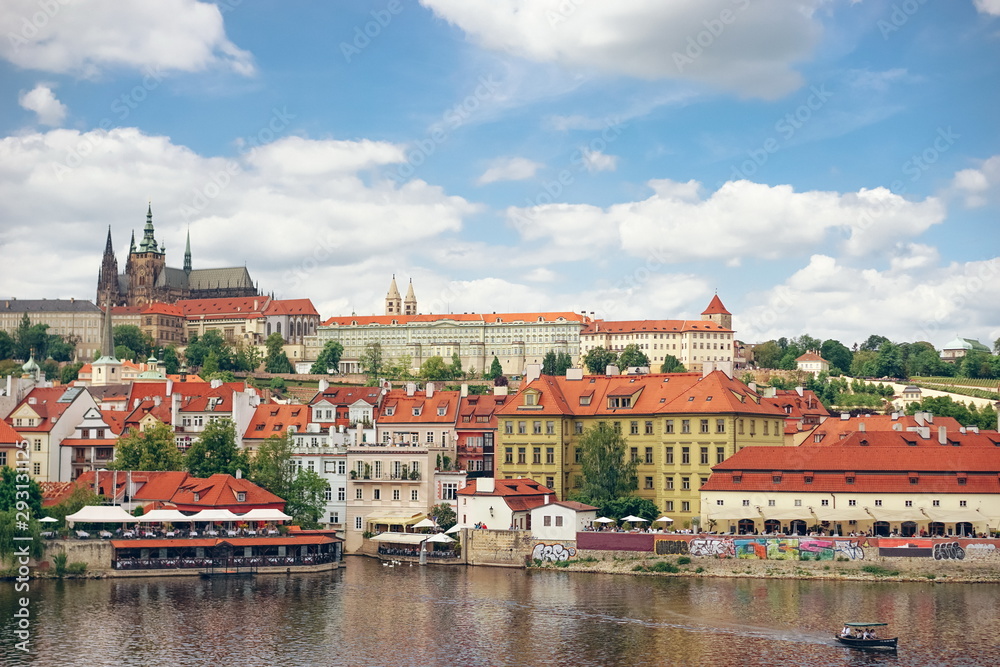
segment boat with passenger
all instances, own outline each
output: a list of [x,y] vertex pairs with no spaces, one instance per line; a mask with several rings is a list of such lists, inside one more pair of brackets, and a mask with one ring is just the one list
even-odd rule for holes
[[876,649],[897,650],[898,637],[886,638],[880,637],[877,628],[887,627],[888,623],[876,622],[846,622],[842,630],[835,638],[839,642],[853,648],[866,649]]

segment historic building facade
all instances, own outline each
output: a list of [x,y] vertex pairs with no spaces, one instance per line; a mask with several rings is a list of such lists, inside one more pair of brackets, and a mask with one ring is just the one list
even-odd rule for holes
[[138,246],[133,235],[124,273],[118,273],[118,263],[114,254],[110,227],[100,269],[97,291],[97,303],[102,305],[109,300],[113,305],[142,306],[155,302],[172,303],[182,299],[233,298],[258,296],[258,290],[245,267],[193,269],[189,233],[185,252],[183,269],[179,269],[166,266],[166,251],[164,246],[156,240],[150,205],[148,209],[143,236]]

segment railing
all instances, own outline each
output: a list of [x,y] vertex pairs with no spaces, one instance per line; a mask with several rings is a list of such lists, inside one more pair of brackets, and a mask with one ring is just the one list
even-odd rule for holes
[[334,561],[334,553],[324,553],[301,556],[260,556],[221,558],[211,558],[207,557],[197,558],[124,558],[118,559],[113,563],[116,570],[142,570],[165,569],[243,567],[311,565],[328,563]]

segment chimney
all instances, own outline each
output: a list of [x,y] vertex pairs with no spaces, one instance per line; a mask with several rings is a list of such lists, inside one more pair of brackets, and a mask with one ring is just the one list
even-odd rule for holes
[[411,397],[415,394],[416,388],[416,384],[412,382],[406,383],[406,395]]
[[977,434],[979,433],[979,427],[976,425],[971,425],[966,427],[966,431],[970,433]]
[[751,391],[756,393],[757,391],[757,385],[755,381],[751,381],[747,386]]
[[320,393],[324,392],[330,386],[329,382],[325,379],[321,379],[318,384],[318,389]]
[[541,375],[541,364],[525,364],[524,381],[524,386],[538,379]]
[[858,428],[859,428],[859,432],[863,432],[862,433],[866,431],[866,426],[865,422],[860,422]]
[[939,444],[944,445],[948,444],[947,431],[946,427],[942,425],[938,429],[938,438]]
[[426,390],[426,398],[432,398],[434,394],[435,387],[433,382],[427,382],[425,390]]
[[616,376],[619,374],[619,370],[618,366],[614,365],[606,365],[606,376]]
[[898,422],[892,425],[892,430],[901,432],[902,430],[902,424]]
[[494,386],[493,391],[493,396],[505,396],[509,395],[509,390],[508,386]]
[[489,493],[493,493],[495,490],[495,478],[489,477],[485,477],[477,479],[477,492]]
[[932,424],[933,422],[933,413],[929,411],[925,411],[924,414],[925,419],[928,424]]
[[223,381],[219,378],[211,380],[210,387],[213,389],[219,388],[223,385]]
[[921,427],[924,425],[924,419],[923,412],[917,411],[914,415],[914,419],[917,425]]
[[468,396],[469,388],[467,383],[463,383],[460,387],[460,395],[463,399],[464,398]]
[[583,379],[583,368],[568,368],[566,371],[566,380],[570,381]]
[[550,496],[549,494],[545,494],[544,496],[543,505],[548,505],[550,501]]
[[918,429],[920,436],[924,439],[930,439],[930,427],[926,426],[923,426]]
[[801,386],[796,386],[795,390],[799,397],[802,397],[804,394],[804,388]]
[[850,419],[850,414],[845,412],[842,412],[840,416],[841,421],[846,421]]
[[893,421],[897,421],[899,417],[899,412],[892,412],[891,415],[891,420]]
[[172,392],[173,384],[173,380],[168,378],[166,384],[165,396],[166,395],[170,395]]
[[181,396],[178,392],[171,394],[171,426],[176,427],[179,425],[179,412],[181,401]]

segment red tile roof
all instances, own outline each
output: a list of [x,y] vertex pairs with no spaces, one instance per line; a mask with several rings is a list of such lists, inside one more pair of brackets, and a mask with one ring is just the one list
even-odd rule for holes
[[564,507],[576,511],[594,511],[600,508],[575,501],[555,501],[550,503],[550,504]]
[[529,478],[518,478],[516,479],[495,479],[493,491],[477,491],[479,479],[470,479],[466,486],[457,491],[458,495],[473,496],[501,496],[506,497],[543,495],[550,495],[555,499],[555,491]]
[[302,405],[262,404],[256,407],[254,415],[251,419],[244,434],[244,438],[255,439],[260,439],[284,433],[291,426],[295,426],[298,431],[304,431],[310,420],[310,410],[308,406]]
[[58,504],[67,498],[77,486],[74,482],[39,482],[42,494],[42,505],[45,507],[50,507]]
[[152,314],[160,314],[178,317],[183,317],[184,315],[183,311],[178,305],[155,302],[147,305],[142,311],[143,314],[149,313]]
[[527,323],[544,322],[556,322],[562,320],[572,322],[585,322],[585,316],[579,313],[567,312],[531,312],[529,313],[483,313],[404,315],[380,315],[333,317],[323,322],[324,326],[372,325],[391,325],[394,321],[398,324],[425,323],[443,321],[497,323],[507,324],[521,322]]
[[[384,397],[381,408],[375,419],[380,425],[395,424],[455,424],[460,398],[460,391],[435,391],[429,399],[426,395],[426,391],[418,391],[412,396],[407,396],[405,389],[389,390]],[[420,407],[420,415],[414,415],[413,410]],[[440,407],[444,407],[443,414],[439,414]],[[393,414],[388,414],[390,407]]]
[[176,306],[181,309],[186,318],[196,318],[225,315],[236,316],[244,316],[251,315],[259,317],[268,304],[269,297],[245,297],[239,298],[199,299],[177,301]]
[[810,351],[803,354],[796,358],[796,361],[821,361],[825,363],[830,363],[824,359],[818,354],[814,352]]
[[713,297],[706,309],[702,313],[703,315],[708,314],[731,314],[725,307],[716,293]]
[[712,321],[704,320],[640,320],[618,321],[606,321],[597,319],[587,324],[581,332],[581,336],[588,336],[621,333],[644,332],[686,332],[690,331],[723,332],[730,332],[734,331]]
[[347,406],[361,400],[373,405],[377,402],[380,393],[380,389],[376,387],[347,387],[331,386],[325,390],[316,394],[308,405],[314,405],[325,400],[333,405],[342,406]]
[[[217,474],[207,478],[196,478],[183,471],[158,472],[154,471],[134,471],[130,473],[107,471],[102,472],[86,471],[75,481],[80,486],[94,487],[94,475],[99,474],[98,488],[103,495],[112,496],[112,485],[116,486],[115,497],[122,493],[128,478],[138,487],[133,496],[134,500],[144,503],[159,501],[173,503],[180,511],[196,511],[201,509],[228,508],[239,514],[254,508],[268,508],[283,509],[286,501],[245,479],[238,479],[230,475]],[[237,501],[238,492],[246,493],[245,501]],[[195,500],[196,492],[199,497]]]
[[319,317],[319,314],[309,298],[304,299],[278,300],[271,300],[267,307],[263,311],[265,315],[309,315]]
[[[47,388],[33,388],[11,413],[16,412],[26,405],[40,417],[40,423],[30,427],[26,426],[17,427],[18,433],[37,433],[50,431],[55,423],[72,402],[60,402],[59,399],[68,391],[66,386]],[[11,423],[13,417],[7,416],[7,422]]]
[[497,411],[507,403],[513,397],[501,395],[471,395],[461,399],[456,424],[457,430],[472,430],[479,431],[496,429],[497,423]]
[[0,419],[0,445],[15,445],[24,440],[14,429],[14,428],[4,421]]
[[[907,433],[907,429],[920,426],[914,416],[899,415],[894,419],[892,415],[866,415],[843,419],[833,416],[821,423],[808,437],[809,443],[814,443],[817,437],[821,438],[818,444],[836,444],[850,435],[863,429],[867,432],[886,432]],[[938,438],[938,429],[943,425],[948,432],[958,432],[961,427],[960,423],[952,417],[932,417],[932,422],[924,421],[924,425],[928,426],[930,431],[930,437],[934,439]],[[911,437],[917,434],[911,433]]]

